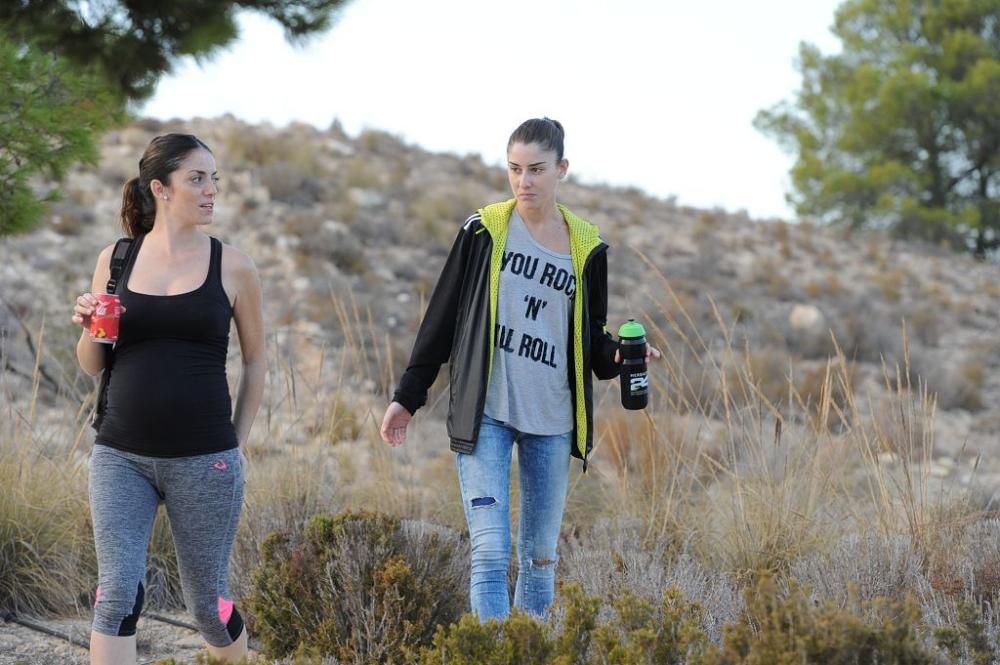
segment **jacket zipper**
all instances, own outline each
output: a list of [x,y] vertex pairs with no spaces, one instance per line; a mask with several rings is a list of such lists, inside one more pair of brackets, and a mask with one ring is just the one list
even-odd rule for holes
[[[588,267],[593,258],[600,253],[608,249],[608,245],[603,242],[599,242],[599,244],[592,249],[585,260],[581,273],[581,277],[585,278]],[[589,454],[592,450],[589,451],[585,448],[582,455],[583,459],[582,461],[583,473],[586,473],[589,465]],[[581,324],[588,324],[584,327],[589,327],[589,310],[587,316],[588,321],[581,321]],[[586,410],[586,398],[584,395],[584,407]],[[587,432],[592,439],[593,432]],[[586,416],[583,421],[586,423]],[[582,284],[577,286],[583,287]],[[593,403],[591,408],[593,409]]]

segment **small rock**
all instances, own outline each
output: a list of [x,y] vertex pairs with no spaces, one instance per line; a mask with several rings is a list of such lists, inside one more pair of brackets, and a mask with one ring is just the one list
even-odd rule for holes
[[819,308],[813,305],[803,304],[795,304],[792,309],[789,315],[789,323],[793,329],[800,330],[821,328],[825,318]]

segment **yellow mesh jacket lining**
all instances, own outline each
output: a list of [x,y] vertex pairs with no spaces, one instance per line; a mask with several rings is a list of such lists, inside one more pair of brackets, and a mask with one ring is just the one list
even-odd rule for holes
[[[576,445],[581,457],[586,456],[587,428],[583,366],[583,295],[580,290],[583,284],[583,271],[587,260],[593,250],[601,243],[598,227],[580,218],[563,205],[557,204],[569,229],[572,262],[577,286],[577,295],[574,299],[573,316],[573,346],[575,374],[575,398],[574,412],[577,436]],[[507,223],[516,204],[516,198],[503,202],[489,205],[479,210],[483,225],[491,235],[493,244],[490,271],[490,355],[487,385],[491,377],[495,345],[496,321],[499,290],[500,273],[507,236]]]

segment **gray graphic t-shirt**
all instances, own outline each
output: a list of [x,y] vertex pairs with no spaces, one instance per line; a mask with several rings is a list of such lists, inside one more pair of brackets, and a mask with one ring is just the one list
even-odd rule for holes
[[485,413],[495,419],[508,424],[521,432],[539,435],[557,435],[573,430],[573,417],[567,367],[569,321],[576,284],[570,255],[555,253],[536,242],[515,210],[510,219],[499,284],[496,339],[492,373],[485,403]]

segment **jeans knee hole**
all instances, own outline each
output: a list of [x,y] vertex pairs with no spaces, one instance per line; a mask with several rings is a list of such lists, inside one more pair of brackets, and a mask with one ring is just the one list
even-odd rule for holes
[[479,497],[471,499],[471,505],[473,508],[484,507],[490,506],[496,504],[496,499],[493,497]]

